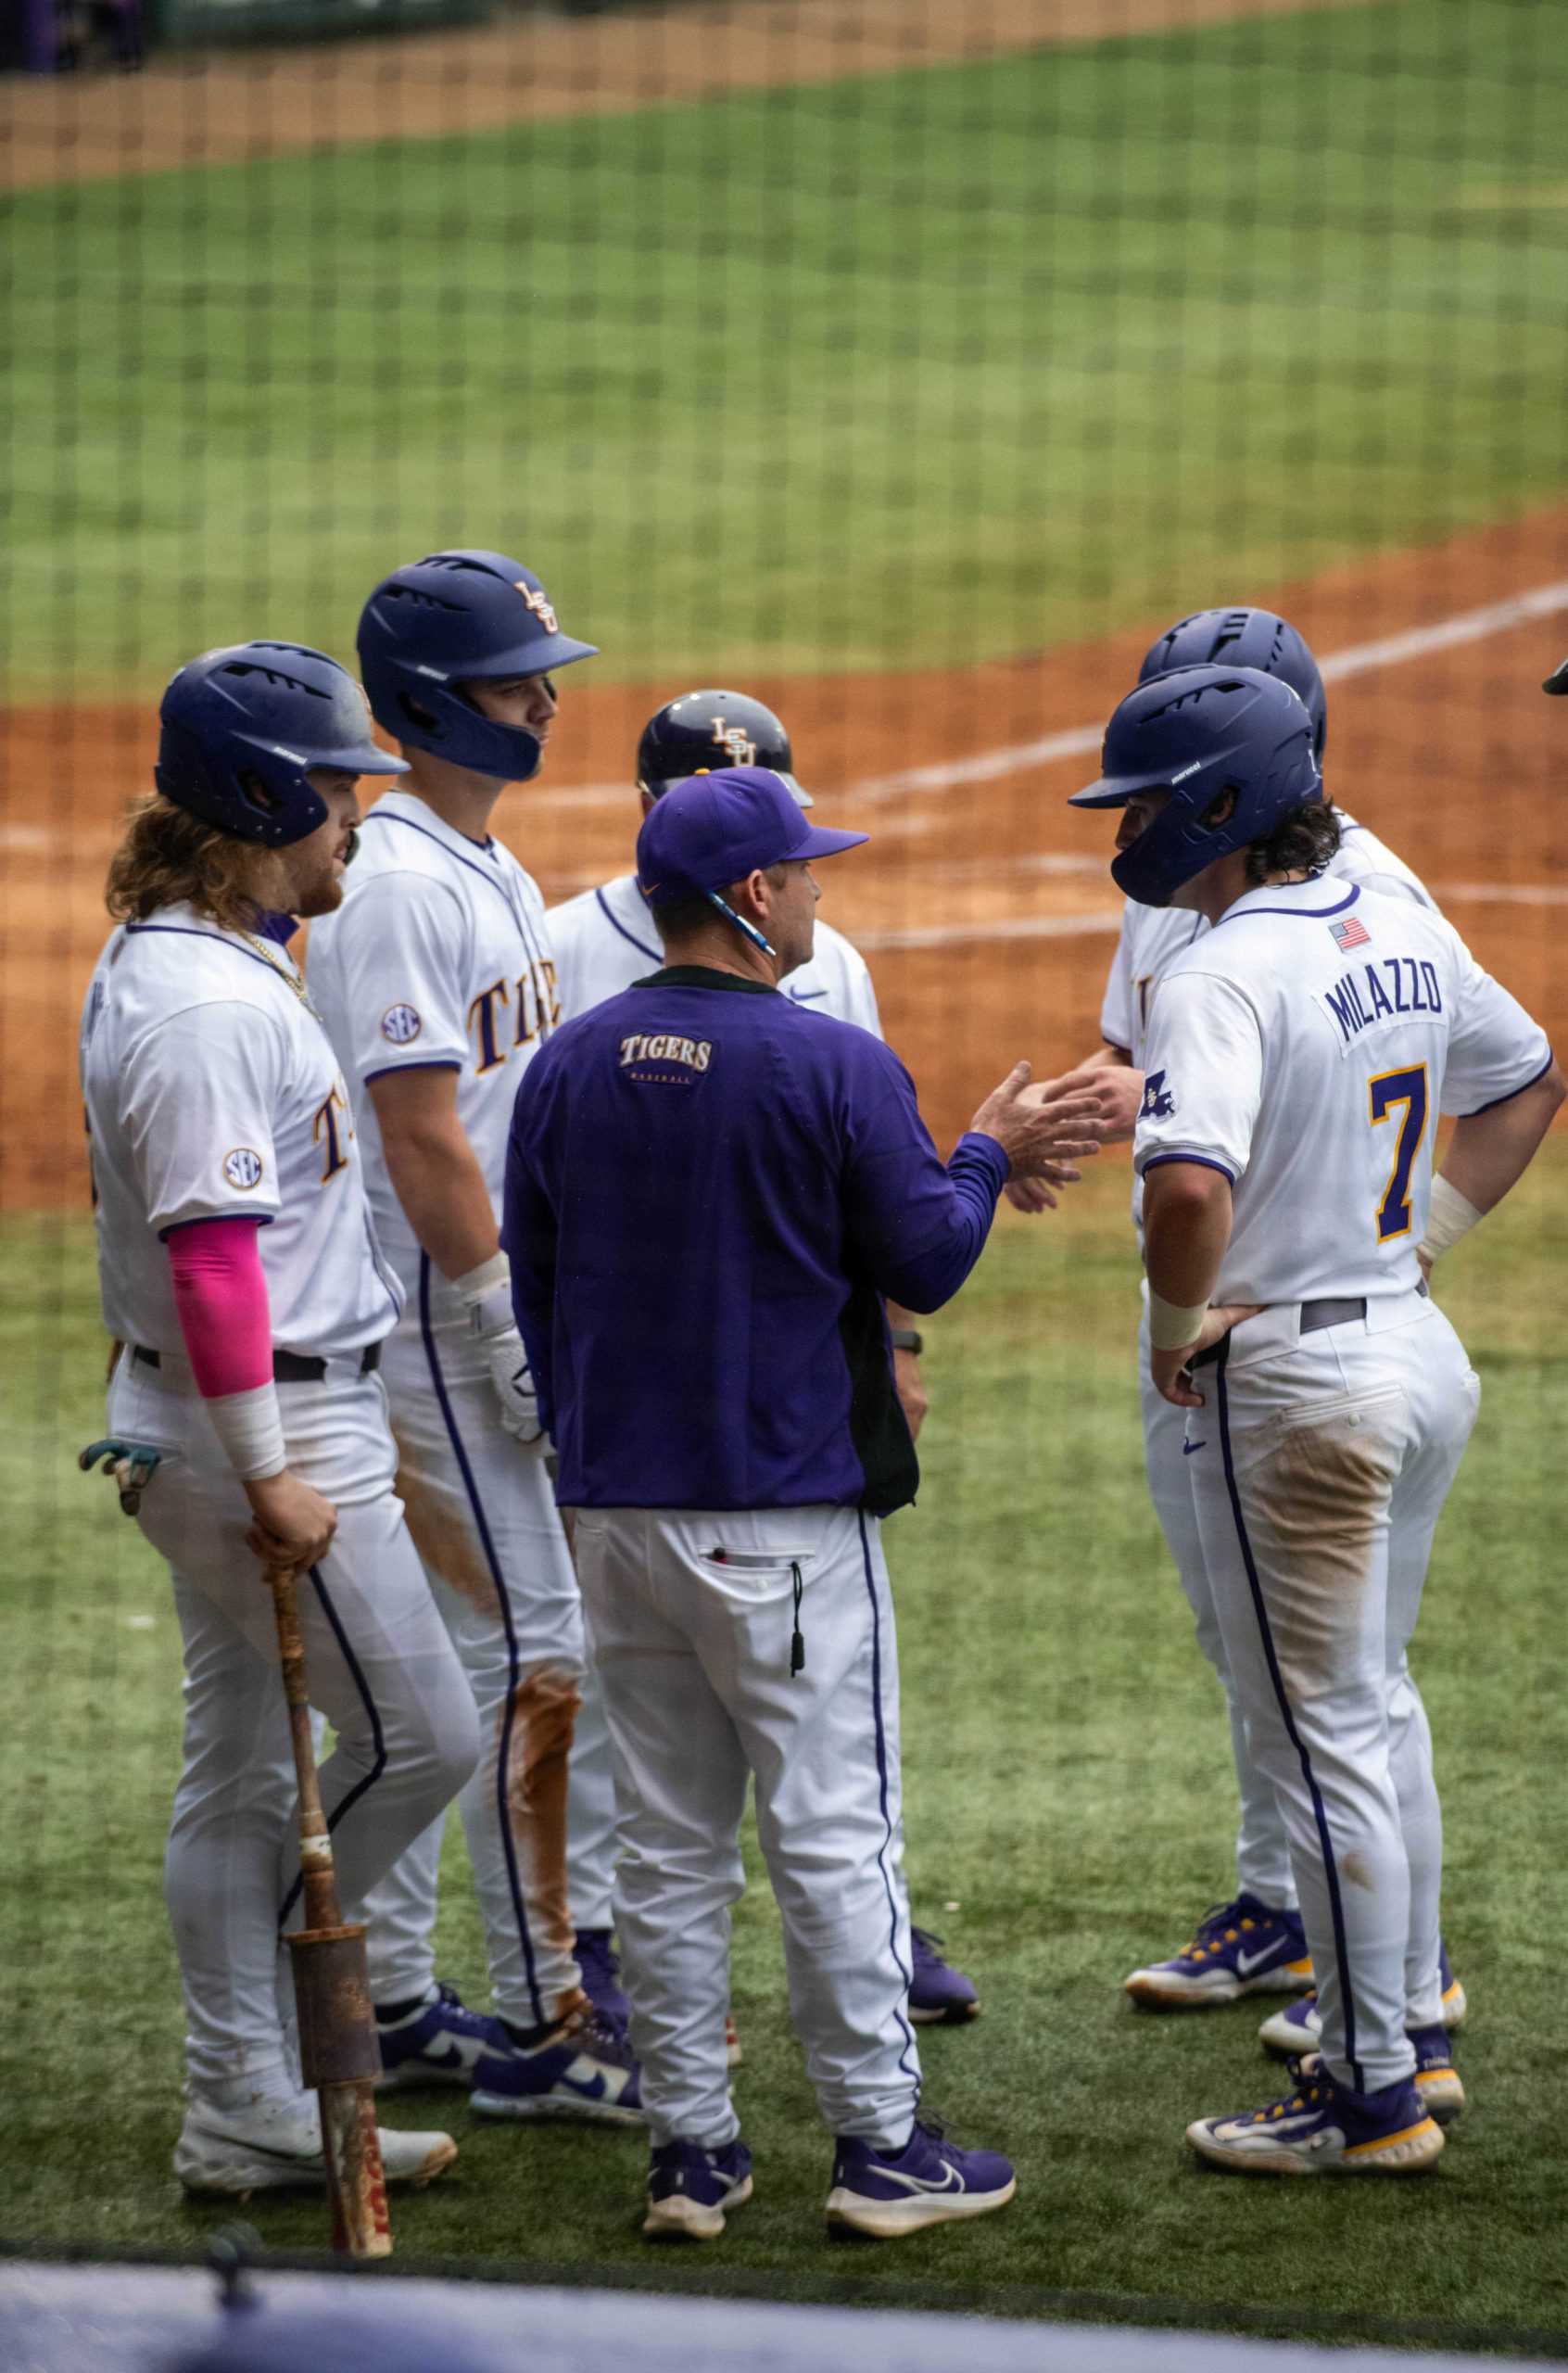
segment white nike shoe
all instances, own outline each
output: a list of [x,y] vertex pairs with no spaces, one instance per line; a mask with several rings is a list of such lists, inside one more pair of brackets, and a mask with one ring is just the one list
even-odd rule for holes
[[[313,2093],[282,2100],[260,2099],[240,2111],[226,2113],[193,2097],[173,2155],[174,2173],[186,2191],[245,2198],[259,2190],[298,2187],[325,2188],[326,2176],[318,2108]],[[457,2144],[447,2134],[379,2128],[378,2133],[386,2180],[424,2186],[444,2172],[457,2156]]]

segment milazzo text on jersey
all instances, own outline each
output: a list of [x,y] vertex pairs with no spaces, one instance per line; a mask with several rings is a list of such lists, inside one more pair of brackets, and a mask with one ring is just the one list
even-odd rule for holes
[[1437,973],[1432,961],[1407,957],[1391,957],[1366,961],[1347,971],[1335,983],[1322,992],[1323,1001],[1339,1027],[1343,1044],[1347,1044],[1379,1022],[1399,1015],[1442,1013],[1444,1009]]

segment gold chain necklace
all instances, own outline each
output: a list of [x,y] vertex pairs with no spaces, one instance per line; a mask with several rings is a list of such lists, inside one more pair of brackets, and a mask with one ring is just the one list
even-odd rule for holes
[[305,1009],[320,1022],[321,1017],[310,1001],[305,982],[292,965],[280,960],[272,952],[269,943],[249,932],[236,926],[237,936],[279,977],[283,980]]

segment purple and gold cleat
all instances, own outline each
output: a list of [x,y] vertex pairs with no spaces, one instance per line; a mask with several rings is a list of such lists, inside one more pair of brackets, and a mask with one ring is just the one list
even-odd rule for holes
[[1191,1942],[1172,1959],[1135,1970],[1124,1981],[1125,1989],[1138,2004],[1149,2008],[1196,2007],[1227,2003],[1257,1991],[1291,1992],[1310,1985],[1313,1973],[1298,1911],[1272,1909],[1246,1893],[1206,1914]]
[[[1321,2037],[1315,1988],[1309,1988],[1299,1999],[1261,2022],[1258,2037],[1271,2055],[1288,2060],[1316,2049]],[[1464,1986],[1455,1977],[1445,1950],[1440,1947],[1439,1969],[1443,2026],[1450,2033],[1463,2024],[1468,2007]]]
[[1187,2141],[1208,2162],[1242,2174],[1289,2176],[1347,2173],[1413,2174],[1430,2168],[1444,2149],[1444,2135],[1410,2080],[1360,2095],[1338,2085],[1321,2070],[1309,2077],[1305,2070],[1297,2090],[1258,2111],[1197,2121],[1187,2128]]

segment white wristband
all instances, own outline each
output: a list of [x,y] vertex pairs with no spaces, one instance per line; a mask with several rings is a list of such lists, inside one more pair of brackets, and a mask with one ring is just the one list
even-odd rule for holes
[[489,1259],[451,1281],[453,1290],[467,1307],[477,1304],[498,1287],[510,1288],[510,1264],[506,1252],[498,1250]]
[[1434,1263],[1485,1216],[1440,1174],[1434,1175],[1426,1229],[1419,1251],[1429,1263]]
[[204,1403],[224,1453],[239,1479],[247,1481],[272,1478],[285,1469],[286,1461],[280,1407],[275,1386],[270,1382],[245,1391],[207,1399]]
[[483,1341],[514,1327],[511,1291],[510,1263],[506,1254],[499,1250],[491,1258],[452,1281],[453,1289],[471,1313],[471,1325],[475,1335]]
[[1209,1306],[1206,1303],[1190,1307],[1177,1305],[1165,1300],[1151,1288],[1149,1296],[1150,1339],[1154,1348],[1162,1351],[1183,1350],[1197,1340]]

